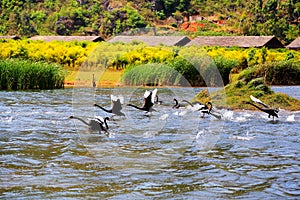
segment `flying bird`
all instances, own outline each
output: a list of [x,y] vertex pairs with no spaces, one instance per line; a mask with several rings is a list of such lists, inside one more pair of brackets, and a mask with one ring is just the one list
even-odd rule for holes
[[196,111],[206,108],[208,109],[207,106],[202,103],[198,101],[195,101],[191,102],[187,100],[182,100],[182,102],[186,102],[188,105],[185,106],[179,103],[178,104],[178,100],[174,98],[175,104],[172,108],[176,108],[176,109],[184,107],[185,108],[187,108],[193,111]]
[[[187,107],[179,103],[177,99],[175,97],[173,100],[175,103],[176,104],[171,107],[177,109]],[[186,100],[182,100],[182,102],[186,102],[187,103],[192,107],[194,107],[194,105],[190,102]]]
[[172,106],[172,108],[177,109],[181,108],[179,107],[183,107],[183,106],[179,104],[177,99],[175,98],[173,99],[175,103],[176,104]]
[[[255,96],[250,95],[250,99],[254,102],[256,103],[256,104],[253,104],[255,103],[250,102],[246,102],[244,103],[249,104],[266,113],[270,115],[267,116],[270,118],[272,116],[274,121],[274,117],[277,117],[278,119],[278,114],[276,114],[280,111],[279,110],[271,108],[267,105],[257,98],[253,97]],[[262,105],[262,107],[261,107],[257,105],[255,105],[257,104],[260,104],[258,105]]]
[[144,94],[144,103],[143,107],[141,107],[131,104],[127,104],[127,106],[130,106],[140,110],[147,111],[147,112],[156,111],[152,108],[155,102],[156,95],[157,93],[157,89],[152,90],[154,91],[150,91],[146,90]]
[[95,104],[93,105],[101,109],[106,112],[114,114],[120,116],[125,116],[125,115],[122,111],[121,113],[122,107],[123,102],[124,104],[124,97],[122,96],[117,96],[111,95],[111,108],[109,109],[107,109],[97,104]]
[[222,117],[222,115],[221,114],[211,110],[213,110],[213,107],[211,102],[210,102],[208,102],[200,108],[199,111],[202,111],[200,112],[204,115],[202,116],[203,118],[205,114],[207,114],[211,115],[216,118],[219,119],[223,118]]
[[94,118],[89,120],[88,122],[84,120],[81,118],[74,116],[70,116],[67,118],[72,119],[76,119],[82,122],[88,126],[91,131],[99,131],[99,134],[101,134],[101,131],[104,131],[106,135],[108,132],[109,127],[108,126],[107,121],[111,120],[110,119],[109,117],[105,117],[104,119],[101,117],[97,116]]

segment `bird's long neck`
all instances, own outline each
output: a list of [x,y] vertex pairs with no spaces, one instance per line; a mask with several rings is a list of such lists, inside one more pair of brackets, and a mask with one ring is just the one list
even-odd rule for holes
[[76,119],[84,123],[84,124],[89,125],[89,123],[82,119],[78,117],[73,117],[73,119]]
[[178,105],[178,100],[176,99],[174,99],[176,105]]
[[101,109],[106,112],[111,113],[112,113],[112,109],[106,109],[103,107],[97,104],[95,104],[93,105]]
[[179,107],[179,105],[177,99],[174,99],[175,103],[176,104],[172,107],[175,108]]
[[131,104],[127,104],[127,105],[135,108],[141,110],[145,110],[145,108],[143,107],[139,107],[135,105]]
[[[213,107],[211,103],[208,103],[209,107],[208,110],[209,115],[210,114]],[[208,106],[207,105],[207,107],[208,107]]]
[[107,122],[107,118],[104,119],[104,124],[105,124],[107,131],[109,128]]
[[195,106],[190,102],[186,100],[181,100],[187,103],[193,107]]
[[262,111],[266,111],[265,110],[258,106],[250,102],[246,102],[249,104],[253,106]]
[[141,110],[150,112],[148,111],[156,111],[151,107],[139,107],[135,105],[131,104],[127,104],[127,105],[135,108]]

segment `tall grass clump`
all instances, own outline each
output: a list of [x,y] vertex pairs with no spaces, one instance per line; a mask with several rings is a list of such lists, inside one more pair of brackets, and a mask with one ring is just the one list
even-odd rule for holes
[[217,56],[219,57],[214,58],[214,62],[220,73],[223,80],[224,84],[225,85],[229,83],[229,79],[230,71],[235,67],[237,67],[241,64],[237,61],[239,60],[229,59],[221,56]]
[[52,64],[41,62],[33,62],[25,60],[19,60],[12,59],[8,60],[0,60],[0,90],[18,90],[41,89],[54,89],[63,88],[64,84],[65,73],[61,66],[56,64]]
[[149,64],[147,64],[136,66],[132,66],[127,68],[122,77],[122,82],[127,85],[146,85],[150,86],[159,85],[169,85],[167,86],[176,85],[186,85],[187,83],[185,79],[182,75],[182,74],[175,70],[171,67],[165,64],[153,63]]
[[131,85],[144,85],[147,83],[151,82],[156,85],[165,85],[188,86],[206,86],[208,85],[213,86],[217,85],[218,79],[226,80],[225,84],[229,82],[229,78],[228,78],[230,71],[238,63],[227,59],[221,59],[216,63],[212,60],[207,60],[206,57],[199,57],[195,59],[188,60],[182,57],[178,56],[167,62],[163,63],[157,63],[138,65],[132,65],[126,68],[122,79],[124,84]]

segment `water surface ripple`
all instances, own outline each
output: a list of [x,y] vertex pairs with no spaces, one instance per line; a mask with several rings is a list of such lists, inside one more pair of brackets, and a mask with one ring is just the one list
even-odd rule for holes
[[[175,95],[179,100],[197,92],[190,88],[157,89],[163,105],[155,105],[156,111],[149,117],[140,111],[125,107],[126,118],[113,117],[110,123],[110,137],[89,132],[82,123],[66,118],[74,114],[84,118],[93,117],[92,115],[111,116],[92,106],[95,102],[110,107],[110,94],[116,93],[121,89],[98,89],[94,92],[89,88],[80,88],[75,90],[71,89],[42,91],[1,91],[0,114],[0,198],[24,198],[45,199],[77,198],[124,199],[179,199],[188,198],[239,199],[288,198],[295,199],[300,197],[300,159],[299,132],[300,112],[291,112],[280,110],[278,121],[272,122],[265,113],[254,111],[242,111],[218,110],[223,116],[222,121],[206,116],[202,119],[197,111],[171,109]],[[142,105],[142,89],[123,88],[123,93],[128,95],[127,102]],[[287,91],[299,99],[299,87],[276,87],[277,91]]]

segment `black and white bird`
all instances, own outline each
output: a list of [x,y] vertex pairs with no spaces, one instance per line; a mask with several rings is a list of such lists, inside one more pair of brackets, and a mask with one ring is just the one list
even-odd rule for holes
[[176,104],[172,106],[172,108],[177,109],[181,108],[179,107],[185,107],[181,105],[180,105],[177,99],[175,98],[173,99],[175,103]]
[[120,95],[118,96],[111,95],[111,108],[107,109],[97,104],[95,104],[93,105],[101,109],[106,112],[114,114],[120,116],[125,116],[125,115],[122,111],[121,113],[123,102],[124,104],[124,97]]
[[205,113],[206,114],[210,115],[218,119],[221,119],[222,118],[222,114],[221,114],[217,112],[213,111],[213,107],[211,102],[207,102],[205,105],[201,106],[202,107],[198,110],[202,113],[202,117],[204,117]]
[[104,130],[105,134],[108,134],[108,130],[109,128],[107,122],[108,121],[111,119],[108,117],[103,118],[99,116],[94,117],[94,118],[89,120],[88,122],[84,120],[81,118],[74,116],[70,116],[67,118],[72,119],[76,119],[87,125],[91,131],[99,131],[99,135],[100,134],[102,130],[103,132]]
[[206,116],[204,115],[206,114],[210,114],[210,113],[212,109],[212,103],[211,102],[207,102],[204,106],[199,109],[199,111],[203,114],[202,117]]
[[154,111],[156,111],[152,108],[155,102],[156,95],[157,93],[157,89],[155,89],[152,91],[146,90],[144,94],[144,105],[141,107],[131,104],[127,104],[127,105],[135,108],[141,110],[149,112]]
[[272,116],[274,121],[274,117],[277,117],[278,119],[278,114],[276,114],[280,111],[279,110],[271,108],[267,105],[257,98],[253,97],[255,96],[250,95],[250,99],[254,102],[258,104],[264,106],[262,107],[258,106],[251,102],[245,102],[243,103],[249,104],[266,113],[270,115],[267,116],[270,118]]
[[179,108],[187,108],[193,111],[195,111],[199,110],[203,107],[205,106],[205,105],[198,101],[191,102],[187,100],[182,100],[182,102],[188,103],[186,104],[180,104],[176,98],[173,99],[175,103],[172,108],[178,109]]

